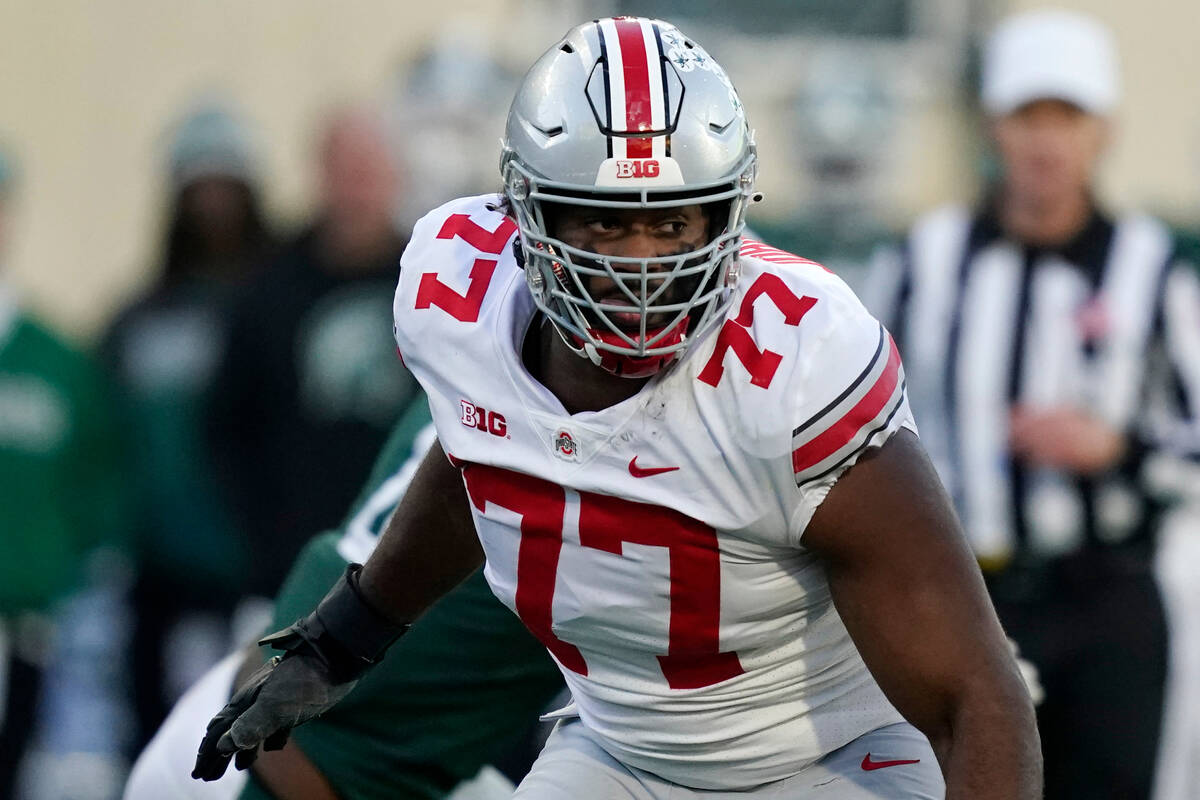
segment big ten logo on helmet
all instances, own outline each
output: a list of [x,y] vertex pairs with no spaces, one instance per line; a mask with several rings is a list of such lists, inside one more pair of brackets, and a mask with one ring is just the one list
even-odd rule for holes
[[616,160],[616,178],[654,178],[659,177],[661,170],[659,161],[652,159],[641,159],[637,160]]
[[460,403],[462,414],[460,419],[463,425],[475,428],[480,431],[499,437],[507,438],[508,434],[506,421],[504,416],[496,412],[488,410],[464,399]]

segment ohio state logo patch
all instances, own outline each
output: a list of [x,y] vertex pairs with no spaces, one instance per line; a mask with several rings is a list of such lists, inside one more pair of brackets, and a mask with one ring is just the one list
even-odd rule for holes
[[578,443],[574,436],[567,429],[558,429],[552,438],[552,444],[556,455],[566,460],[573,461],[577,461],[579,452]]

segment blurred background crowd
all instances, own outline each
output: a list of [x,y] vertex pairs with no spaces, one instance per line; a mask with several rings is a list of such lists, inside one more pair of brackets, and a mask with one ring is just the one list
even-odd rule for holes
[[[1044,6],[1039,0],[760,0],[741,4],[691,0],[496,0],[438,5],[377,0],[172,3],[120,0],[101,4],[61,1],[0,4],[0,696],[0,795],[38,800],[117,797],[130,762],[181,693],[226,652],[260,632],[280,581],[308,537],[338,524],[364,481],[380,446],[417,387],[394,354],[390,317],[398,259],[413,221],[443,200],[498,189],[498,149],[509,98],[521,73],[548,43],[582,18],[632,12],[669,19],[702,42],[734,78],[757,134],[764,199],[749,222],[771,244],[821,261],[868,295],[872,256],[935,205],[981,198],[999,170],[977,100],[981,34],[1009,12]],[[1055,5],[1088,11],[1110,27],[1121,59],[1121,96],[1111,113],[1114,134],[1094,184],[1102,208],[1153,212],[1173,227],[1184,249],[1200,216],[1200,44],[1189,0],[1062,0]],[[1186,502],[1200,493],[1200,476],[1179,472],[1182,499],[1156,534],[1155,577],[1178,632],[1200,625],[1200,522]],[[1164,724],[1182,764],[1200,763],[1200,738],[1185,721],[1200,704],[1200,639],[1178,635],[1171,651]]]

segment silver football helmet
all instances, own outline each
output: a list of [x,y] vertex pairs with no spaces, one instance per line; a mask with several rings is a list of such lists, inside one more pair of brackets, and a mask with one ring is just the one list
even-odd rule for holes
[[[746,206],[755,195],[756,151],[739,97],[725,72],[704,50],[666,21],[620,17],[593,21],[574,28],[534,64],[519,87],[509,113],[501,163],[505,194],[518,224],[526,277],[536,303],[573,350],[614,374],[635,378],[651,375],[673,362],[692,340],[725,311],[735,281]],[[569,246],[550,231],[552,203],[628,210],[701,205],[709,212],[708,243],[695,251],[653,259],[608,256]],[[620,290],[596,299],[588,287],[596,277]]]

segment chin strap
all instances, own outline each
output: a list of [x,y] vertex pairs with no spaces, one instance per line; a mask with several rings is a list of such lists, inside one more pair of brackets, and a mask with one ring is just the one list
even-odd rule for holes
[[679,352],[674,352],[652,356],[638,357],[598,350],[594,345],[589,343],[584,346],[589,359],[602,369],[619,377],[634,379],[651,377],[663,370],[677,359]]
[[[687,338],[687,330],[690,324],[690,318],[685,317],[662,336],[656,346],[681,346],[672,352],[653,355],[637,356],[619,353],[600,349],[591,341],[582,342],[578,348],[592,363],[617,376],[634,379],[650,377],[660,372],[674,362],[682,351]],[[613,333],[589,329],[588,333],[595,340],[620,346],[626,346],[625,340]],[[665,328],[657,328],[647,332],[647,340],[662,335]]]

